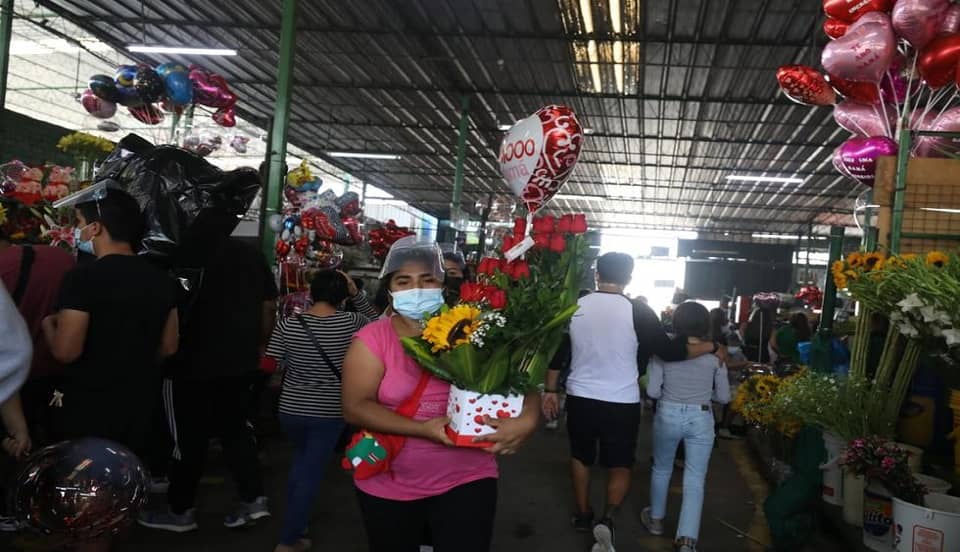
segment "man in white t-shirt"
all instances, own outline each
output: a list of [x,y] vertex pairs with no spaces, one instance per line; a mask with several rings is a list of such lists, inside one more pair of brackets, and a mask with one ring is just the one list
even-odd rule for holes
[[[580,308],[571,322],[569,339],[555,359],[555,366],[569,360],[570,370],[566,385],[567,393],[566,406],[571,452],[571,471],[576,507],[572,523],[575,530],[585,532],[592,530],[597,542],[594,551],[614,552],[613,521],[629,489],[641,414],[638,362],[645,367],[647,359],[655,355],[666,361],[677,361],[717,351],[710,343],[693,345],[669,339],[655,313],[645,304],[630,301],[623,293],[632,276],[634,262],[630,256],[622,253],[607,253],[597,259],[597,292],[582,297],[578,303]],[[596,524],[589,500],[590,467],[596,462],[599,451],[599,464],[608,469],[607,504],[603,515]],[[543,405],[545,416],[555,418],[558,410],[557,388],[560,371],[552,367],[548,373]]]

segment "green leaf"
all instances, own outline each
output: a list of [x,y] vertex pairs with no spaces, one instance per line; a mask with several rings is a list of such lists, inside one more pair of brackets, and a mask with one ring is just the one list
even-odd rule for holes
[[473,389],[483,394],[503,391],[504,386],[510,371],[510,345],[505,345],[498,348],[492,355],[486,364],[486,370]]
[[418,337],[405,337],[401,339],[401,344],[409,355],[423,368],[430,372],[437,377],[445,381],[456,383],[456,379],[454,375],[437,365],[437,358],[431,354],[429,344]]
[[472,390],[483,374],[488,354],[479,351],[473,344],[464,344],[440,355],[438,359],[442,367],[455,376],[467,388]]
[[559,313],[539,330],[543,332],[547,332],[558,327],[572,318],[579,309],[579,304],[574,304]]

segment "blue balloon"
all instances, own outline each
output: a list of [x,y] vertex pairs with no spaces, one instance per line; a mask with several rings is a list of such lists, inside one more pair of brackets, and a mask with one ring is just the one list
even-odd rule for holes
[[116,89],[118,98],[116,102],[124,106],[131,107],[142,105],[144,102],[143,100],[137,91],[133,86],[118,86]]
[[138,70],[137,66],[131,65],[120,65],[117,69],[114,78],[118,88],[125,87],[132,87]]
[[185,105],[190,104],[193,100],[193,84],[187,72],[169,72],[164,79],[167,98],[175,105]]
[[117,90],[116,84],[113,78],[107,75],[101,74],[97,74],[90,77],[89,83],[89,87],[97,97],[103,100],[115,103],[119,101],[119,94]]
[[155,69],[156,72],[162,79],[173,73],[187,73],[187,68],[182,64],[175,62],[168,62],[158,65]]

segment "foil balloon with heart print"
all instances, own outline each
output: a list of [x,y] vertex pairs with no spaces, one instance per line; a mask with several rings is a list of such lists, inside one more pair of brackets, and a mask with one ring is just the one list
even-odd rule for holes
[[823,24],[823,29],[825,34],[832,39],[840,38],[846,33],[849,27],[849,23],[827,17]]
[[805,65],[785,65],[778,68],[776,75],[777,80],[781,89],[787,97],[796,102],[806,105],[818,105],[822,106],[835,104],[837,100],[835,91],[826,80],[824,76],[813,68]]
[[874,83],[878,83],[890,67],[897,52],[897,40],[888,16],[881,13],[871,13],[856,21],[848,30],[845,35],[827,44],[822,52],[821,61],[828,73],[844,79]]
[[840,146],[840,162],[844,173],[868,186],[873,186],[875,180],[877,159],[882,156],[896,156],[898,149],[896,142],[884,136],[875,136],[873,137],[857,137],[849,139]]
[[896,113],[892,110],[886,113],[878,108],[845,100],[834,108],[834,119],[839,126],[858,136],[866,137],[873,136],[890,136],[896,127]]
[[582,151],[584,137],[583,130],[573,111],[565,105],[547,105],[532,115],[516,123],[506,134],[500,147],[499,162],[501,173],[513,192],[526,206],[530,213],[534,213],[540,209],[556,194],[572,172]]
[[[960,137],[922,136],[917,138],[914,154],[920,157],[955,157],[960,156]],[[921,130],[949,133],[955,133],[960,132],[960,107],[955,107],[945,111],[938,116],[931,116],[920,122],[917,128]]]
[[928,43],[919,53],[917,60],[917,69],[920,75],[931,88],[938,89],[952,83],[957,79],[960,66],[960,32],[951,34],[941,34]]
[[88,114],[99,119],[108,119],[114,116],[117,108],[115,103],[99,98],[92,90],[88,89],[82,93],[80,98],[81,104]]
[[875,12],[889,12],[894,6],[895,0],[823,0],[823,10],[828,17],[843,22],[852,23],[860,19],[867,14]]
[[871,83],[854,81],[838,77],[834,75],[828,75],[827,78],[832,87],[849,101],[872,105],[879,102],[881,92],[876,85]]
[[892,11],[891,20],[895,32],[910,43],[915,48],[922,48],[939,33],[940,22],[950,4],[949,0],[898,0]]

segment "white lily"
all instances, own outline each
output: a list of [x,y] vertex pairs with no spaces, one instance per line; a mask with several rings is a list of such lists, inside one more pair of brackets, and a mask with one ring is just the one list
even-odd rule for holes
[[943,335],[946,340],[947,346],[952,346],[960,343],[960,330],[953,328],[943,330]]
[[928,323],[936,321],[939,319],[939,315],[937,311],[935,306],[931,305],[927,305],[920,308],[920,313],[922,314],[924,322]]
[[920,308],[926,306],[923,302],[919,297],[917,293],[912,293],[896,304],[905,312],[909,312],[910,310]]
[[919,332],[913,325],[908,322],[901,322],[898,326],[900,333],[908,337],[919,337]]
[[892,313],[891,311],[889,318],[891,322],[896,323],[897,323],[903,320],[903,315],[898,311],[893,311]]

